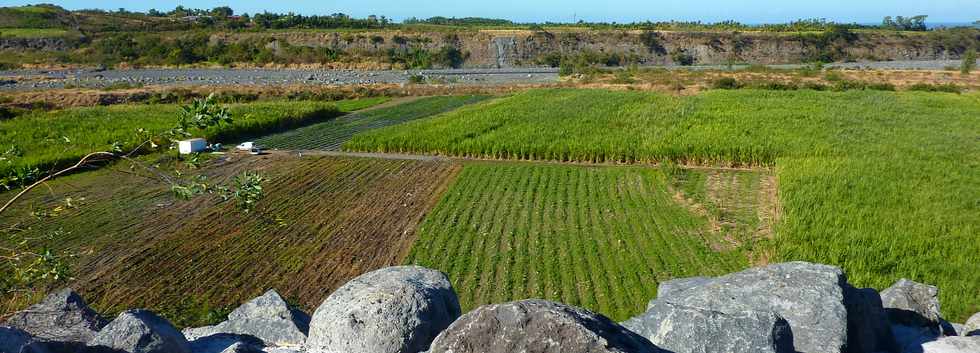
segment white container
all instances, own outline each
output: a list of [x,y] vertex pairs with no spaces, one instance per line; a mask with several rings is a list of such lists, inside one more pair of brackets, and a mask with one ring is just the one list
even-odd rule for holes
[[252,142],[246,142],[239,144],[236,148],[239,150],[244,151],[248,151],[252,150],[255,146],[256,145]]
[[207,147],[207,141],[201,138],[194,138],[196,139],[183,140],[178,142],[178,148],[180,154],[189,154],[198,152],[205,151]]

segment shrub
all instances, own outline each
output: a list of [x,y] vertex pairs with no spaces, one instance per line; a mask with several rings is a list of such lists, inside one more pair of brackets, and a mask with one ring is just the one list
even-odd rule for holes
[[630,84],[635,83],[635,79],[633,78],[633,74],[631,70],[618,70],[615,74],[615,76],[611,83],[616,84]]
[[694,56],[690,54],[683,50],[676,50],[671,54],[671,58],[673,61],[675,63],[682,66],[690,66],[694,64],[696,60]]
[[409,76],[408,81],[409,84],[421,84],[425,83],[425,77],[421,75],[415,74],[417,75],[413,75]]
[[734,78],[728,77],[724,77],[714,80],[712,83],[712,88],[717,89],[739,89],[744,86]]
[[977,64],[977,53],[974,49],[970,49],[964,53],[962,60],[960,71],[964,74],[969,74],[976,68]]
[[768,90],[781,91],[787,91],[796,90],[799,88],[795,84],[779,82],[775,81],[764,81],[752,85],[752,88]]
[[828,88],[828,86],[821,83],[815,82],[805,82],[801,87],[801,89],[807,89],[817,91],[826,91]]
[[936,85],[930,84],[921,83],[910,86],[906,89],[909,91],[932,92],[956,93],[958,94],[962,92],[962,88],[954,84],[940,84]]
[[452,68],[457,68],[461,67],[467,57],[458,48],[451,46],[444,46],[433,56],[432,61],[435,64],[443,67]]

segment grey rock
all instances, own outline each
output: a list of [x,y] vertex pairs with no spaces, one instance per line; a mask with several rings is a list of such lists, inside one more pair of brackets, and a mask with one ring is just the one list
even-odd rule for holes
[[435,339],[429,353],[549,353],[553,352],[572,353],[601,353],[624,352],[647,353],[662,352],[660,349],[641,336],[628,330],[605,317],[582,309],[542,300],[533,299],[502,304],[482,306],[461,317]]
[[183,333],[189,339],[195,339],[221,333],[253,336],[263,341],[266,345],[281,346],[300,346],[305,343],[309,327],[310,317],[298,310],[291,309],[275,290],[270,290],[261,296],[247,302],[230,313],[227,320],[217,325],[198,328],[185,329]]
[[962,337],[964,336],[954,336],[952,337],[946,337],[930,342],[924,344],[917,349],[907,351],[907,353],[975,353],[980,352],[980,337],[976,336]]
[[[657,292],[658,298],[668,297],[679,292],[702,285],[709,283],[713,279],[706,277],[693,277],[689,278],[683,278],[670,280],[659,283]],[[647,309],[649,310],[657,301],[657,299],[653,299],[648,304]]]
[[150,311],[137,309],[123,312],[99,332],[88,344],[91,347],[105,348],[130,353],[190,353],[189,344],[183,335],[168,322]]
[[956,323],[948,323],[948,324],[952,329],[954,333],[955,336],[966,336],[966,334],[965,325]]
[[460,315],[460,308],[456,294],[446,275],[438,271],[415,266],[401,266],[385,268],[359,276],[338,289],[323,302],[313,315],[306,347],[310,352],[381,353],[414,353],[426,350],[434,338]]
[[237,342],[232,345],[221,351],[220,353],[263,353],[262,349],[253,345],[248,344],[239,342]]
[[658,347],[674,353],[794,353],[792,333],[789,324],[782,318],[772,312],[748,311],[730,314],[698,308],[687,307],[660,301],[654,304],[646,313],[622,323],[624,327],[642,336]]
[[27,332],[16,328],[0,326],[0,353],[48,353],[47,349],[39,343],[34,340]]
[[7,320],[6,324],[25,331],[37,338],[48,341],[67,342],[86,342],[90,340],[106,325],[106,321],[93,310],[89,308],[81,297],[71,289],[67,288],[49,294],[43,301],[13,315]]
[[919,283],[903,278],[890,287],[881,292],[882,303],[892,324],[908,326],[922,326],[938,328],[942,319],[937,287]]
[[197,353],[220,353],[237,344],[239,344],[260,349],[266,345],[259,339],[251,336],[223,333],[216,333],[190,341],[189,346],[192,352]]
[[[795,350],[805,353],[840,353],[848,349],[855,352],[861,346],[873,346],[875,342],[888,341],[888,338],[871,337],[855,338],[858,334],[875,335],[877,330],[862,330],[848,334],[849,327],[860,328],[877,328],[886,327],[884,323],[860,323],[857,315],[850,317],[847,310],[874,305],[869,303],[847,305],[845,299],[848,285],[842,270],[836,267],[802,262],[790,262],[752,269],[715,278],[708,282],[684,290],[672,291],[660,298],[670,303],[713,310],[728,314],[735,314],[747,311],[773,312],[785,319],[791,326]],[[851,294],[855,300],[866,300],[863,295]],[[849,340],[859,340],[861,344],[849,344]],[[877,320],[872,316],[867,320]],[[886,351],[889,347],[880,347]]]
[[965,332],[964,336],[980,336],[980,312],[973,315],[965,322],[964,327]]

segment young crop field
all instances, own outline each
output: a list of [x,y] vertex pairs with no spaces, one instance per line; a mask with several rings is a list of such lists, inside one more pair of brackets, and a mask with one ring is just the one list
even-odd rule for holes
[[[0,122],[0,177],[12,174],[18,170],[49,167],[75,161],[90,152],[109,150],[115,141],[132,148],[139,143],[138,128],[151,133],[158,133],[176,126],[178,105],[168,104],[164,105],[120,105],[104,107],[76,108],[57,111],[29,114]],[[232,124],[226,124],[196,133],[213,141],[230,142],[264,132],[283,130],[338,116],[348,112],[365,108],[385,102],[385,97],[333,102],[295,101],[261,102],[229,106],[234,120]]]
[[860,91],[839,92],[738,90],[705,92],[696,96],[677,97],[645,92],[562,89],[533,91],[461,108],[452,112],[355,135],[344,147],[354,151],[422,153],[489,158],[597,162],[674,162],[683,164],[768,166],[774,168],[778,182],[779,221],[772,230],[775,240],[764,243],[771,261],[804,260],[843,266],[855,284],[883,289],[902,277],[940,286],[944,312],[954,321],[980,310],[975,300],[980,288],[980,200],[980,94]]
[[489,96],[442,96],[438,97],[427,97],[388,107],[381,107],[343,116],[324,122],[261,138],[255,141],[266,148],[297,150],[339,150],[341,145],[357,133],[377,128],[399,124],[409,121],[453,110],[465,105],[475,103],[489,98]]
[[[258,157],[235,154],[212,160],[200,172],[215,180],[226,179],[245,170],[257,171],[270,180],[265,183],[266,195],[254,214],[243,215],[232,203],[221,203],[215,198],[206,197],[176,202],[165,186],[111,167],[61,178],[50,184],[51,188],[32,193],[14,212],[0,219],[0,224],[23,230],[26,237],[41,239],[56,250],[73,249],[81,254],[72,264],[74,279],[66,283],[80,291],[95,308],[110,313],[134,307],[150,308],[181,326],[213,323],[233,308],[273,287],[291,302],[310,312],[335,288],[361,273],[403,262],[416,236],[415,230],[425,213],[432,208],[460,167],[450,162],[370,159],[315,156],[294,157],[275,153]],[[33,298],[19,298],[7,292],[0,299],[0,314],[21,308]]]
[[[763,175],[756,172],[680,172],[684,177],[670,175],[649,167],[592,167],[522,163],[475,162],[466,164],[457,179],[419,228],[419,237],[406,262],[440,269],[450,276],[465,311],[480,305],[529,298],[545,298],[596,310],[616,320],[624,320],[645,310],[648,301],[656,296],[657,282],[678,277],[722,274],[748,267],[753,235],[762,227],[757,211],[766,208],[752,200],[764,200]],[[725,219],[733,229],[716,229],[711,219]],[[719,182],[723,180],[741,180],[741,187],[730,187],[735,182]],[[745,205],[729,202],[736,199],[749,201]]]

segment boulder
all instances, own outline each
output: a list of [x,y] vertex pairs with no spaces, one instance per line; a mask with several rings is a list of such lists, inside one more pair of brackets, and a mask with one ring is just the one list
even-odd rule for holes
[[788,323],[773,312],[747,311],[729,314],[710,310],[682,306],[661,301],[654,304],[646,313],[622,323],[624,327],[642,336],[658,347],[674,353],[794,353],[792,334]]
[[955,336],[966,336],[967,334],[966,335],[965,325],[956,323],[947,323],[950,327],[953,333],[952,335]]
[[[683,278],[670,280],[659,283],[657,292],[658,298],[667,297],[675,293],[688,289],[709,283],[712,278],[704,277],[693,277],[689,278]],[[648,310],[656,304],[657,300],[653,299],[648,304],[647,308]]]
[[964,336],[980,336],[980,313],[976,313],[967,320],[964,325],[964,332],[965,330]]
[[378,353],[414,353],[427,350],[433,339],[460,316],[460,306],[455,292],[446,275],[438,271],[415,266],[401,266],[380,269],[357,277],[338,289],[325,300],[314,313],[306,346],[310,352]]
[[28,332],[16,328],[0,326],[0,353],[48,353],[44,346],[34,340]]
[[962,337],[964,336],[953,336],[941,338],[935,341],[929,342],[922,345],[916,349],[906,351],[906,353],[975,353],[980,352],[980,337],[976,336]]
[[291,309],[275,290],[269,290],[264,294],[242,305],[230,313],[227,320],[217,325],[198,328],[185,329],[183,333],[189,339],[194,340],[199,338],[217,334],[228,334],[252,336],[261,340],[267,345],[278,346],[300,346],[305,343],[309,327],[310,317],[298,310]]
[[662,351],[644,338],[600,315],[586,310],[548,301],[534,299],[502,304],[482,306],[461,317],[435,339],[429,353],[509,353],[513,352],[532,353],[589,353],[622,352],[651,353]]
[[260,349],[266,346],[260,339],[250,336],[225,333],[218,333],[194,339],[189,342],[189,346],[192,352],[197,353],[220,353],[237,344]]
[[110,349],[130,353],[190,353],[189,344],[183,335],[168,322],[150,311],[137,309],[124,312],[102,329],[88,344],[92,347]]
[[87,306],[84,300],[70,288],[66,288],[59,291],[51,293],[41,302],[14,314],[6,321],[7,325],[20,329],[41,340],[61,342],[88,342],[106,325],[106,321],[93,310]]
[[[220,352],[221,353],[263,353],[262,349],[256,346],[240,342],[236,342],[230,346]],[[199,353],[196,350],[195,353]]]
[[916,327],[932,327],[938,330],[942,319],[937,287],[919,283],[903,278],[890,287],[881,292],[882,303],[892,324]]
[[[795,350],[804,353],[839,353],[847,350],[855,352],[861,349],[869,351],[890,351],[895,345],[886,343],[882,348],[875,345],[880,342],[891,343],[886,324],[876,315],[860,315],[875,312],[875,299],[867,292],[852,292],[842,270],[836,267],[802,262],[790,262],[752,269],[711,279],[707,282],[682,290],[672,291],[660,296],[661,300],[674,304],[711,310],[733,315],[747,311],[772,312],[786,320],[791,328]],[[853,315],[848,315],[851,310],[859,311]],[[849,328],[856,330],[849,333]]]

